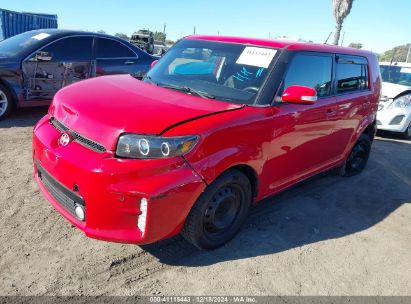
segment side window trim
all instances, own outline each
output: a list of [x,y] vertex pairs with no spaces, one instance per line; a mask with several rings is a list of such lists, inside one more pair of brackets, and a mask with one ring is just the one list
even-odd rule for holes
[[285,78],[290,68],[291,64],[296,56],[301,55],[315,56],[330,57],[332,62],[331,67],[332,68],[331,75],[331,83],[330,94],[326,96],[318,97],[318,100],[335,97],[336,95],[336,73],[335,54],[333,53],[322,52],[308,51],[294,51],[291,57],[283,74],[282,79],[273,100],[272,104],[282,104],[284,103],[276,100],[282,97],[278,95],[286,88],[283,87]]
[[[355,55],[335,54],[335,71],[334,84],[335,96],[341,96],[349,94],[354,94],[367,92],[371,91],[370,85],[369,74],[369,63],[367,58],[362,56]],[[357,64],[361,65],[361,76],[363,76],[362,73],[365,68],[366,88],[362,88],[358,90],[349,91],[345,92],[338,93],[338,64]]]
[[[121,41],[108,37],[102,37],[96,36],[96,45],[95,58],[99,60],[119,59],[128,59],[132,58],[134,59],[138,59],[140,58],[138,54],[132,49]],[[132,52],[135,56],[133,57],[98,57],[98,39],[104,39],[111,40],[115,42],[120,44]]]
[[24,62],[29,59],[38,52],[49,46],[54,43],[55,43],[64,39],[82,37],[86,37],[91,38],[93,39],[92,46],[92,55],[90,60],[93,60],[94,44],[94,36],[92,35],[70,35],[68,36],[64,36],[49,42],[46,44],[38,48],[23,59],[22,62]]

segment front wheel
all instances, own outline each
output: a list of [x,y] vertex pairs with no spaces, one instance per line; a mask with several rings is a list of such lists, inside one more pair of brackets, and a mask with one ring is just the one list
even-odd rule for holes
[[7,116],[11,111],[13,106],[13,102],[12,97],[10,93],[6,87],[0,84],[0,120],[1,120],[7,117]]
[[362,134],[355,145],[348,157],[344,165],[341,169],[341,176],[352,176],[358,174],[363,171],[368,161],[371,149],[371,139],[366,134]]
[[237,170],[230,170],[225,173],[215,180],[201,195],[189,213],[182,231],[183,237],[198,248],[203,249],[214,249],[224,244],[233,238],[244,222],[249,212],[252,200],[252,193],[250,181],[244,174]]
[[411,120],[406,130],[402,133],[402,137],[405,139],[411,139]]

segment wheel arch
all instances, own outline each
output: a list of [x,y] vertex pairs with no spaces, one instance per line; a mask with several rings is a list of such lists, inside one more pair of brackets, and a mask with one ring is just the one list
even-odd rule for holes
[[363,134],[365,134],[369,137],[372,142],[374,138],[377,130],[376,121],[375,119],[371,124],[370,124],[364,129]]
[[244,174],[249,180],[251,185],[252,192],[252,196],[255,200],[258,194],[258,188],[259,182],[257,173],[254,168],[246,164],[237,164],[232,166],[221,172],[216,176],[214,180],[218,178],[220,176],[228,171],[233,170],[237,170]]
[[8,91],[12,96],[12,102],[14,107],[17,107],[18,105],[18,100],[17,95],[15,91],[11,85],[7,82],[4,79],[0,78],[0,85],[3,85]]

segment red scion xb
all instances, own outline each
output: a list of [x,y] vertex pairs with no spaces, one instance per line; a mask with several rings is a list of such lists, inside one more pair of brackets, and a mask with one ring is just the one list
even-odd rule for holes
[[375,119],[380,92],[380,75],[376,56],[368,51],[317,44],[214,36],[190,36],[177,43],[149,72],[142,82],[128,75],[105,76],[76,83],[60,90],[55,97],[46,116],[34,127],[33,142],[34,175],[40,189],[51,204],[69,221],[90,237],[108,241],[141,244],[152,243],[180,233],[195,246],[204,249],[216,248],[230,240],[240,229],[252,205],[311,176],[337,167],[343,176],[361,172],[366,165],[376,128]]

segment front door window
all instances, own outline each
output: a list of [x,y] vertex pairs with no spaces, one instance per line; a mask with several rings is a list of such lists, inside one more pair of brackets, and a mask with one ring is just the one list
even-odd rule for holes
[[23,62],[23,68],[26,99],[40,99],[44,100],[51,99],[58,90],[67,85],[91,77],[91,66],[93,37],[83,37],[79,36],[60,39],[40,49]]

